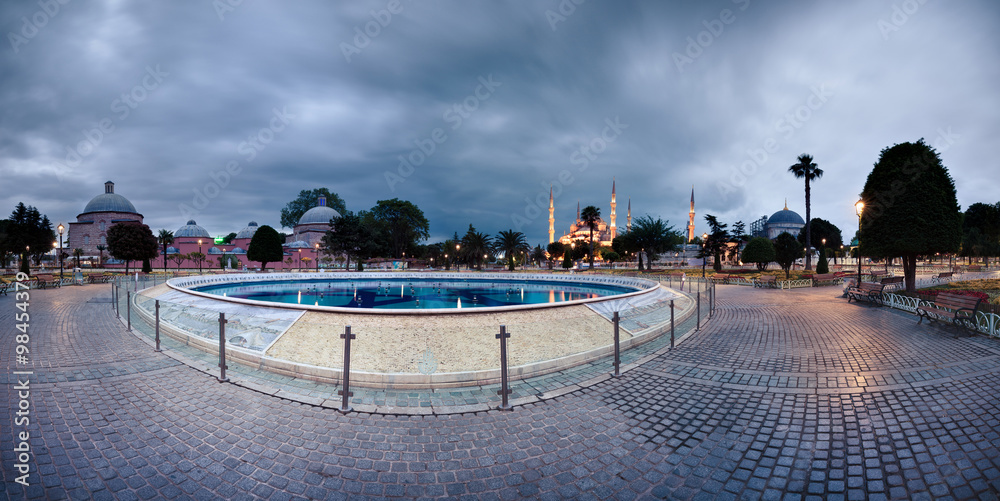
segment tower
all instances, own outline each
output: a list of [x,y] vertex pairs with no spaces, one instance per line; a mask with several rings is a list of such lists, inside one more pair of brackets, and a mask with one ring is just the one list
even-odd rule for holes
[[580,219],[580,204],[578,199],[578,204],[576,216],[576,220],[579,221]]
[[550,193],[549,216],[549,243],[553,243],[555,241],[554,238],[554,201],[552,188],[550,185]]
[[692,185],[691,199],[690,204],[689,219],[687,240],[689,243],[693,241],[695,234],[695,210],[694,189]]
[[615,185],[615,181],[613,177],[613,184],[612,189],[611,200],[610,225],[609,229],[610,233],[610,239],[613,240],[616,235],[616,202]]
[[627,226],[626,231],[629,232],[631,231],[632,219],[631,213],[631,209],[630,196],[628,200],[627,217]]

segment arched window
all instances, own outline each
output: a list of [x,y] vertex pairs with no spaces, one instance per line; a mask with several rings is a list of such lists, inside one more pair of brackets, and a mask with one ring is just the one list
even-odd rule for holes
[[106,225],[104,220],[100,221],[99,226],[100,231],[104,231],[106,229]]
[[89,245],[90,238],[89,235],[85,235],[83,238],[83,244],[85,245]]
[[105,236],[101,236],[99,240],[101,245],[106,244],[106,238]]

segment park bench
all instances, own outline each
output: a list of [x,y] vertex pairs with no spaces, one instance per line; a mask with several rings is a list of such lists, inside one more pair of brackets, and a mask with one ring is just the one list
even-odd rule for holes
[[50,287],[58,287],[61,285],[61,281],[59,279],[55,279],[52,275],[48,274],[41,274],[35,276],[38,288],[43,289]]
[[885,286],[885,292],[899,290],[904,287],[904,277],[886,277],[881,280],[881,284]]
[[855,287],[849,287],[847,291],[848,303],[853,299],[857,301],[864,299],[871,304],[882,305],[882,296],[885,286],[883,283],[863,282]]
[[873,280],[877,279],[880,277],[887,276],[888,272],[884,270],[871,270],[869,273]]
[[821,283],[825,283],[834,284],[842,283],[842,278],[836,273],[827,273],[825,274],[817,274],[812,277],[813,285],[816,286]]
[[721,284],[728,284],[731,277],[731,275],[722,275],[718,274],[708,278],[712,283]]
[[982,266],[977,265],[967,266],[967,271],[970,272],[981,272],[982,270]]
[[949,279],[953,278],[954,274],[954,272],[942,272],[932,277],[932,281],[933,281],[937,282],[945,279]]
[[14,282],[6,279],[7,278],[0,278],[0,295],[7,295],[8,290],[12,287]]
[[961,295],[942,291],[931,304],[922,305],[917,307],[918,325],[925,318],[933,321],[950,319],[953,325],[972,331],[976,330],[977,324],[976,315],[983,298]]
[[770,275],[762,275],[754,280],[754,287],[764,288],[762,287],[777,288],[777,277]]

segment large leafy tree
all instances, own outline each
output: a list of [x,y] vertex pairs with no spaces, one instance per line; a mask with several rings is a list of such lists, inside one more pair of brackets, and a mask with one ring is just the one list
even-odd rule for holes
[[266,270],[266,264],[273,262],[281,262],[284,256],[282,246],[283,240],[276,230],[268,225],[264,225],[259,227],[252,237],[247,250],[247,260],[260,262],[262,270]]
[[344,201],[338,194],[331,192],[326,188],[318,188],[311,190],[302,190],[296,199],[287,203],[285,207],[280,211],[281,217],[280,222],[282,227],[292,228],[296,225],[303,214],[310,209],[317,205],[318,196],[325,196],[327,201],[326,204],[341,214],[346,213],[346,206]]
[[730,242],[736,244],[733,248],[731,258],[736,261],[740,261],[740,249],[750,238],[750,236],[746,234],[746,224],[742,221],[736,221],[733,225],[732,231],[730,232],[731,238]]
[[429,223],[421,210],[411,202],[395,198],[390,200],[380,200],[371,210],[371,214],[375,221],[381,226],[380,230],[385,237],[391,257],[402,257],[402,253],[414,247],[421,241],[429,238]]
[[459,255],[463,257],[470,266],[475,266],[478,270],[482,269],[483,256],[491,252],[492,238],[486,234],[476,231],[474,227],[470,224],[466,234],[462,237],[459,251]]
[[[646,255],[650,270],[652,267],[652,263],[658,258],[659,254],[674,250],[682,238],[667,222],[659,218],[654,219],[651,215],[644,215],[634,219],[631,231],[626,233],[625,248],[631,247],[632,251],[639,253],[639,261],[638,265],[639,271],[643,271],[642,252]],[[621,251],[614,249],[621,255]]]
[[43,254],[52,250],[56,236],[51,223],[46,215],[42,215],[35,207],[19,203],[12,212],[5,227],[6,234],[3,244],[5,253],[14,253],[20,256],[20,271],[26,274],[30,274],[29,263],[29,258],[34,257],[37,262]]
[[640,250],[635,241],[633,232],[630,231],[615,237],[612,242],[612,250],[618,254],[623,261],[631,261]]
[[593,237],[594,231],[600,221],[600,209],[594,206],[587,206],[582,210],[580,215],[581,221],[589,230],[589,243],[590,247],[589,258],[589,268],[593,269],[594,251],[594,239]]
[[561,259],[565,252],[564,246],[560,241],[555,241],[548,244],[546,249],[549,257],[548,263],[549,265],[549,269],[553,268],[555,260]]
[[174,242],[173,232],[166,229],[161,229],[158,234],[157,239],[158,243],[162,246],[162,254],[164,257],[163,261],[164,265],[164,271],[166,274],[167,268],[167,260],[168,262],[167,251],[168,247]]
[[963,219],[963,230],[962,255],[969,257],[984,257],[988,266],[990,257],[1000,256],[1000,201],[996,204],[974,203],[966,209]]
[[350,211],[343,213],[341,217],[331,221],[331,228],[323,238],[323,246],[333,254],[344,254],[347,258],[345,267],[349,269],[352,257],[356,260],[358,271],[362,271],[364,260],[372,258],[380,252],[383,238],[379,233],[378,226],[369,212],[363,211],[356,213]]
[[747,244],[742,255],[742,261],[749,263],[754,263],[759,271],[764,271],[771,262],[775,261],[775,252],[774,245],[771,240],[763,237],[753,237]]
[[728,225],[719,222],[716,216],[712,215],[706,215],[705,219],[709,226],[711,233],[708,233],[708,238],[704,241],[701,253],[699,257],[713,256],[713,269],[717,272],[721,271],[722,267],[721,262],[721,257],[732,237],[726,228]]
[[515,257],[530,250],[530,248],[523,233],[512,230],[504,230],[499,232],[494,242],[495,249],[504,253],[507,263],[509,271],[514,271],[516,261]]
[[[824,172],[813,161],[813,156],[806,154],[802,154],[797,158],[798,163],[791,165],[788,170],[797,178],[804,178],[805,182],[805,195],[806,221],[811,221],[811,190],[810,183],[815,180],[821,178]],[[805,257],[805,270],[811,270],[811,253],[807,253]],[[811,242],[810,228],[808,224],[805,229],[806,236],[805,237],[806,241]]]
[[790,270],[795,261],[803,256],[804,252],[803,249],[794,236],[787,232],[781,232],[774,241],[774,248],[775,260],[786,274],[786,280],[790,275]]
[[921,139],[915,143],[907,142],[883,149],[877,162],[868,177],[861,195],[864,204],[860,233],[860,248],[862,255],[880,258],[900,256],[903,264],[906,289],[912,293],[915,289],[916,260],[918,256],[958,251],[962,236],[962,217],[957,200],[954,182],[936,151]]
[[531,261],[537,265],[541,268],[542,262],[546,260],[546,253],[544,249],[537,243],[536,247],[531,250]]
[[[843,243],[843,239],[841,231],[837,226],[826,220],[818,218],[814,218],[809,222],[808,226],[810,230],[811,246],[817,248],[833,249],[835,252]],[[801,231],[796,239],[804,246],[806,242],[805,237],[805,231]],[[821,250],[820,253],[825,259],[826,254],[826,250]],[[824,272],[817,269],[818,274]]]
[[124,222],[115,224],[107,229],[106,240],[109,253],[115,258],[126,262],[126,273],[129,272],[130,261],[143,261],[145,267],[146,262],[158,256],[158,242],[148,225],[136,222]]

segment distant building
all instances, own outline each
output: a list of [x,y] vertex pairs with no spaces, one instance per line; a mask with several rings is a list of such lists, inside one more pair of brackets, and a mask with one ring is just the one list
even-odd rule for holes
[[[606,222],[603,218],[599,218],[595,226],[593,236],[595,249],[602,246],[610,247],[617,234],[616,217],[616,190],[615,181],[613,180],[609,218],[610,222]],[[579,202],[574,223],[570,225],[568,232],[556,240],[567,246],[577,240],[584,240],[590,243],[590,228],[581,220]],[[549,225],[550,243],[556,241],[554,229],[554,200],[550,189]],[[627,230],[631,228],[631,211],[629,202],[628,223]],[[600,260],[600,256],[595,256],[595,260]]]
[[800,232],[805,225],[803,218],[797,213],[788,209],[786,200],[785,207],[781,210],[776,212],[769,217],[763,216],[759,219],[751,223],[750,232],[751,236],[759,236],[771,239],[775,238],[783,232],[787,232],[797,237]]
[[[77,217],[77,221],[69,223],[69,237],[67,253],[72,254],[75,249],[82,249],[84,257],[95,258],[99,256],[98,245],[107,245],[106,237],[108,229],[115,224],[123,222],[143,222],[143,215],[137,212],[134,206],[127,198],[114,192],[114,185],[113,181],[106,181],[105,186],[105,192],[94,197]],[[104,251],[106,258],[108,253]]]

